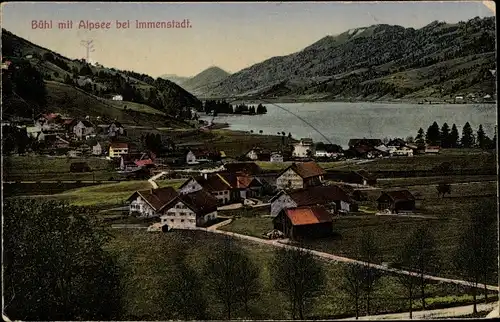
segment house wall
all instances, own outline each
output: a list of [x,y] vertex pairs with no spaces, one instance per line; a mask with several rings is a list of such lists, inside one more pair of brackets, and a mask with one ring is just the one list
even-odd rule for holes
[[271,203],[271,213],[270,211],[271,216],[277,216],[280,212],[283,209],[296,207],[298,205],[286,194],[282,194],[282,195]]
[[183,229],[196,227],[197,224],[196,219],[196,214],[183,203],[178,201],[173,207],[164,210],[162,215],[160,216],[162,224],[167,224],[171,228]]
[[219,204],[225,204],[230,203],[231,199],[231,197],[230,190],[226,190],[222,191],[214,191],[210,193],[215,196],[219,202]]
[[190,179],[185,185],[185,186],[180,189],[179,190],[180,193],[185,194],[201,190],[203,189],[201,185],[193,179]]
[[302,239],[325,237],[331,235],[333,231],[333,222],[326,222],[324,223],[313,224],[307,225],[293,226],[291,238],[296,239]]
[[195,155],[190,151],[189,151],[186,156],[186,162],[189,163],[187,164],[196,163],[197,159]]
[[258,156],[256,152],[253,150],[249,151],[246,155],[246,157],[252,160],[258,160]]
[[312,150],[310,151],[314,153],[313,148],[311,145],[303,145],[299,143],[294,145],[294,149],[292,153],[292,156],[297,157],[303,157],[301,158],[307,157],[307,150]]
[[283,159],[283,156],[279,155],[271,155],[270,160],[270,162],[277,162],[277,163],[285,161]]
[[321,185],[322,181],[323,181],[323,177],[321,176],[318,176],[309,178],[303,180],[303,187],[308,187]]
[[276,185],[278,189],[284,189],[288,188],[295,189],[303,188],[304,184],[303,179],[295,172],[291,169],[289,169],[286,171],[276,179]]
[[128,154],[128,148],[121,148],[113,149],[111,146],[109,149],[109,157],[113,158],[116,157],[120,157],[120,156]]
[[129,204],[129,213],[131,213],[135,212],[139,213],[141,217],[151,217],[158,216],[154,209],[139,196]]
[[99,145],[95,145],[97,146],[93,146],[92,149],[93,152],[91,152],[95,155],[101,155],[102,153],[102,147]]

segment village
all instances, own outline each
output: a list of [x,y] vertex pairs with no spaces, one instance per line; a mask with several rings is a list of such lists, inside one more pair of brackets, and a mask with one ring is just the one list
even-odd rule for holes
[[[88,117],[81,119],[70,118],[58,113],[39,114],[33,121],[33,125],[20,122],[16,127],[25,129],[28,136],[34,143],[26,153],[41,158],[65,157],[70,165],[68,171],[75,174],[93,173],[93,169],[84,160],[100,159],[109,161],[111,177],[107,180],[92,178],[93,183],[150,179],[152,189],[134,192],[127,200],[128,213],[133,217],[148,219],[156,218],[148,229],[154,231],[203,227],[219,222],[217,215],[229,210],[244,208],[268,209],[274,228],[264,235],[271,238],[284,237],[294,239],[327,236],[333,234],[333,221],[334,217],[373,212],[382,214],[399,213],[411,213],[415,211],[415,198],[408,189],[385,190],[377,187],[377,176],[363,169],[353,170],[325,170],[319,164],[331,162],[343,162],[347,164],[361,164],[384,158],[410,158],[420,155],[435,155],[440,153],[440,147],[413,143],[397,138],[390,140],[360,138],[350,140],[348,150],[333,144],[316,143],[311,139],[290,140],[289,145],[283,144],[279,151],[256,145],[241,155],[229,157],[224,152],[202,148],[196,142],[192,145],[171,143],[164,148],[156,148],[154,152],[131,142],[127,136],[127,128],[115,121],[110,124],[102,124],[97,116],[93,121]],[[169,186],[160,188],[153,180],[178,179],[185,180],[177,190]],[[372,197],[375,193],[377,205],[374,209],[359,208],[358,204]],[[281,170],[263,169],[256,162],[281,166]],[[61,181],[57,176],[45,180]],[[209,128],[205,125],[200,131]]]

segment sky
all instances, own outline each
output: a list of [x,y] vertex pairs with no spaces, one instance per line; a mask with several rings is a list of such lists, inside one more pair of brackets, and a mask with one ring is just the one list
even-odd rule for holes
[[[452,23],[477,17],[494,16],[494,3],[489,3],[490,9],[480,1],[447,2],[355,2],[347,3],[335,2],[283,3],[229,3],[101,3],[7,2],[2,4],[2,27],[34,43],[57,52],[71,59],[86,57],[86,50],[80,42],[93,39],[94,51],[90,54],[91,59],[105,66],[135,71],[157,77],[164,74],[175,74],[181,76],[193,76],[211,66],[217,66],[231,73],[235,72],[275,56],[283,56],[300,50],[328,35],[335,35],[351,29],[377,24],[400,25],[406,27],[420,28],[436,20]],[[181,22],[189,18],[190,28],[167,29],[138,29],[135,25],[136,19],[142,22],[175,21]],[[91,30],[79,27],[80,20],[96,22],[109,22],[109,29]],[[52,29],[33,28],[33,21],[52,21]],[[68,20],[73,21],[73,29],[59,29],[57,23]],[[127,29],[117,29],[116,21],[124,22],[128,20],[131,26]]]

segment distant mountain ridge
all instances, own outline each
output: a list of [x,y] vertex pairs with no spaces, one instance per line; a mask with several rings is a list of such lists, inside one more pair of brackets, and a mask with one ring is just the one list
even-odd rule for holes
[[190,78],[182,83],[182,87],[195,95],[202,94],[211,86],[220,82],[227,78],[231,74],[216,66],[212,66],[203,71],[191,78]]
[[165,74],[158,77],[168,80],[173,82],[180,86],[184,82],[189,79],[191,78],[189,77],[180,76],[173,74]]
[[472,92],[484,92],[491,95],[495,93],[495,79],[488,70],[496,70],[495,49],[495,17],[481,18],[477,17],[466,22],[451,24],[435,21],[420,29],[408,28],[383,24],[349,30],[336,36],[327,36],[298,52],[286,56],[274,57],[244,69],[227,77],[218,83],[208,86],[204,98],[233,96],[263,98],[277,98],[281,97],[342,100],[378,100],[440,98]]

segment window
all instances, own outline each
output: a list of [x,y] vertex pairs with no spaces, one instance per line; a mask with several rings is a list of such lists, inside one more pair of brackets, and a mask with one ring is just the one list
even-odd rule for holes
[[174,219],[169,220],[172,222],[174,222]]
[[194,220],[192,219],[189,221],[192,223],[194,223]]
[[181,219],[181,222],[184,222],[184,219]]

